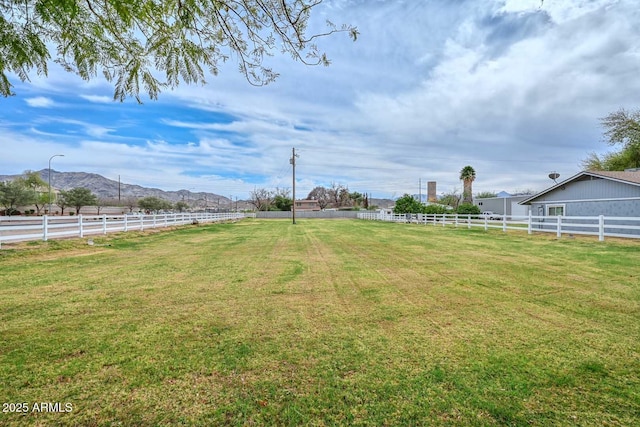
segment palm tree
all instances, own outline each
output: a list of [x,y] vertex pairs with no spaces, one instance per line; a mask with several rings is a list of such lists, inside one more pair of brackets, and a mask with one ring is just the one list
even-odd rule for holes
[[473,204],[472,191],[472,182],[475,180],[476,176],[475,170],[470,166],[464,166],[460,172],[460,178],[463,182],[463,203]]

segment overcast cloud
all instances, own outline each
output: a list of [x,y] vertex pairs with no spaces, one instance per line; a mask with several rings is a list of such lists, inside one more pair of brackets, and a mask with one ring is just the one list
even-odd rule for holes
[[437,181],[439,193],[462,188],[458,178],[460,168],[472,164],[477,174],[474,191],[542,190],[552,183],[546,175],[556,170],[564,179],[578,172],[580,161],[593,151],[601,153],[609,149],[603,141],[598,119],[620,108],[639,109],[640,17],[636,0],[489,0],[447,1],[326,0],[316,8],[310,27],[322,30],[323,20],[356,25],[362,33],[355,44],[343,33],[321,40],[320,45],[333,62],[330,67],[308,67],[278,55],[269,60],[281,76],[274,84],[260,88],[251,87],[236,71],[236,64],[227,64],[204,87],[184,85],[143,104],[111,102],[113,88],[100,79],[87,83],[51,65],[49,79],[33,75],[30,83],[16,84],[17,96],[0,100],[0,175],[45,168],[51,155],[65,154],[52,162],[55,170],[93,172],[129,183],[175,190],[208,191],[244,199],[254,187],[291,188],[290,149],[295,146],[300,155],[297,163],[298,195],[306,195],[315,185],[345,184],[352,190],[388,198],[418,191],[418,182]]

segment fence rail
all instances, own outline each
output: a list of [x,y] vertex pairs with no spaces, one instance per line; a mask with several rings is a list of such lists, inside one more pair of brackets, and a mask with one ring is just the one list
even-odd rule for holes
[[142,231],[146,229],[181,225],[199,222],[207,223],[239,219],[245,217],[245,213],[178,213],[174,214],[106,215],[92,216],[88,215],[68,216],[54,216],[28,217],[18,216],[0,217],[0,248],[3,243],[34,240],[46,240],[55,238],[82,237],[88,235],[105,234],[115,232],[123,232],[137,230]]
[[444,227],[450,225],[457,227],[480,227],[486,230],[491,229],[526,231],[530,234],[537,232],[555,233],[559,239],[563,234],[580,235],[589,235],[598,236],[599,241],[604,241],[605,237],[640,238],[640,217],[582,216],[503,216],[498,219],[483,218],[475,215],[441,214],[390,214],[365,212],[357,214],[359,219],[408,223],[414,223]]
[[[356,219],[358,212],[356,211],[333,211],[329,210],[321,211],[316,211],[296,210],[295,214],[298,219],[330,219],[345,218]],[[263,219],[285,219],[292,218],[292,211],[258,211],[256,214],[256,218]]]

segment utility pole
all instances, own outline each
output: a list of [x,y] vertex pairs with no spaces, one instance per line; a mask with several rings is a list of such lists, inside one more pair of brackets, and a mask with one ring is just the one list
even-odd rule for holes
[[293,174],[292,183],[293,192],[292,190],[292,223],[296,225],[295,211],[296,201],[295,188],[296,180],[295,175],[296,157],[300,157],[295,153],[295,147],[293,147],[292,150],[292,156],[290,160],[290,164],[292,165]]

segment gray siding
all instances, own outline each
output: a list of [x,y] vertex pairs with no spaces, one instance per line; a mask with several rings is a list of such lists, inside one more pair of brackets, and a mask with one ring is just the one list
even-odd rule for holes
[[[636,218],[640,217],[640,200],[615,200],[611,201],[598,201],[570,202],[562,203],[565,207],[564,217],[568,217],[573,224],[598,224],[596,216],[601,215],[608,217],[632,217]],[[606,224],[606,233],[612,233],[634,235],[640,234],[640,230],[628,230],[615,227],[617,225],[637,225],[637,221],[630,221],[626,220],[616,221],[609,220]],[[537,216],[542,215],[546,215],[546,205],[555,203],[532,203],[532,215]],[[548,217],[541,221],[546,224],[536,226],[543,229],[552,230],[556,228],[556,217]],[[575,227],[575,232],[584,232],[593,233],[598,229]],[[584,219],[576,220],[571,220],[570,217],[593,217],[589,220]]]
[[608,199],[640,197],[640,186],[632,185],[601,178],[595,178],[571,182],[565,186],[556,189],[546,194],[535,200],[536,204],[543,201],[551,202],[558,201],[581,200]]
[[[640,199],[636,200],[624,200],[602,201],[590,201],[562,202],[565,206],[565,211],[564,216],[595,216],[599,215],[625,217],[640,217]],[[544,203],[536,202],[532,204],[532,215],[546,215],[545,205],[555,203]]]

